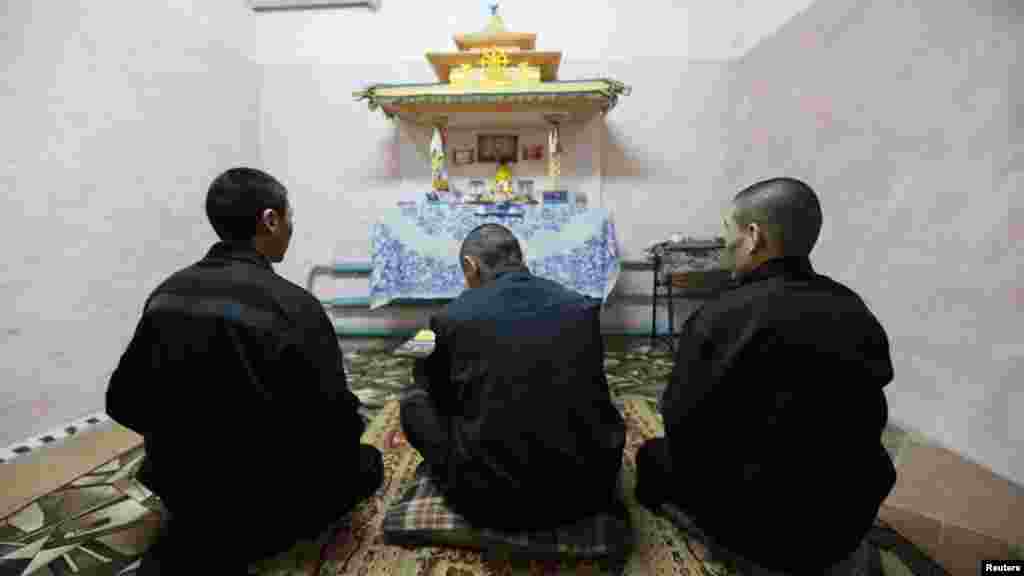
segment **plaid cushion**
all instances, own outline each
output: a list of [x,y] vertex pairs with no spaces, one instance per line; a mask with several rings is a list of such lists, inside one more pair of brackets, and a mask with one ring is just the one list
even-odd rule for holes
[[455,546],[479,549],[500,549],[532,556],[569,556],[587,558],[626,554],[631,535],[628,511],[621,502],[617,502],[613,510],[559,528],[526,532],[505,532],[484,528],[475,528],[448,507],[439,488],[426,474],[427,466],[422,463],[416,470],[414,480],[397,502],[390,507],[383,521],[382,530],[386,539],[395,544],[413,545]]

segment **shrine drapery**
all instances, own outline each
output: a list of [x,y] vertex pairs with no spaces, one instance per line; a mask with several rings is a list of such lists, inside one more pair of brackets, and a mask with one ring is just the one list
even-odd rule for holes
[[484,223],[498,223],[510,229],[520,242],[528,266],[532,273],[558,282],[585,295],[605,300],[614,286],[619,272],[619,260],[614,226],[607,210],[569,206],[529,206],[517,207],[523,216],[480,215],[476,206],[437,204],[419,204],[388,210],[374,225],[371,238],[372,271],[370,281],[371,308],[385,305],[394,299],[444,299],[457,297],[465,288],[458,257],[461,242],[472,229]]

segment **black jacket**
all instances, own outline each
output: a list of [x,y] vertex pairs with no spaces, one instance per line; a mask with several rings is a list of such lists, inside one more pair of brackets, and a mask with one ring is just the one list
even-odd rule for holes
[[144,436],[147,461],[140,478],[174,510],[215,504],[218,510],[235,511],[301,508],[290,501],[294,494],[329,489],[335,493],[345,485],[345,475],[357,471],[358,443],[365,426],[357,411],[358,399],[348,390],[341,353],[333,327],[318,301],[310,293],[275,274],[268,260],[250,248],[217,243],[201,261],[172,275],[149,296],[136,331],[110,380],[106,398],[107,411],[114,420]]
[[436,334],[436,349],[425,362],[434,398],[438,400],[442,412],[449,415],[451,446],[449,480],[454,498],[485,499],[493,516],[529,510],[536,525],[540,514],[573,517],[607,506],[616,488],[625,440],[624,422],[611,400],[604,372],[604,349],[600,331],[600,303],[567,289],[554,282],[531,275],[524,267],[505,271],[489,284],[467,291],[431,319],[431,328]]
[[666,431],[680,490],[673,499],[696,516],[699,524],[726,545],[769,567],[787,567],[794,561],[812,562],[816,550],[822,561],[839,558],[856,546],[875,518],[880,504],[895,483],[895,470],[880,441],[888,410],[883,388],[894,378],[886,332],[859,297],[847,287],[814,272],[807,258],[784,258],[766,262],[693,315],[683,328],[671,381],[663,399]]

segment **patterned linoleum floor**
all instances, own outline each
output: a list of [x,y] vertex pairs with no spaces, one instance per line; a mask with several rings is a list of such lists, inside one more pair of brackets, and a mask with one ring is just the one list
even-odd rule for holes
[[[133,479],[144,454],[139,447],[63,488],[48,494],[14,516],[0,520],[0,576],[14,575],[61,576],[113,576],[134,562],[158,529],[160,501]],[[364,417],[372,419],[383,405],[410,381],[413,359],[394,357],[387,352],[363,353],[346,351],[345,357],[350,386],[366,406]],[[624,349],[607,352],[606,371],[610,389],[617,404],[627,396],[640,397],[654,406],[672,371],[672,357],[666,352],[647,353],[641,349]],[[903,562],[899,569],[885,571],[894,574],[917,574],[934,573],[927,569],[906,570],[912,562]],[[887,447],[898,452],[899,436],[885,438]]]

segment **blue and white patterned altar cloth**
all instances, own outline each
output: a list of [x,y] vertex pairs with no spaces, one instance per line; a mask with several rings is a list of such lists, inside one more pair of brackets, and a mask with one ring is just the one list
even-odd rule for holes
[[550,279],[587,296],[605,301],[614,286],[620,269],[614,226],[607,211],[573,206],[516,206],[510,210],[521,212],[522,216],[496,215],[491,208],[487,214],[481,214],[481,207],[472,205],[416,204],[389,209],[373,226],[371,237],[372,273],[370,279],[371,308],[381,307],[396,299],[455,299],[466,288],[458,257],[462,241],[471,230],[484,223],[499,223],[510,229],[520,242],[528,267],[534,275]]

